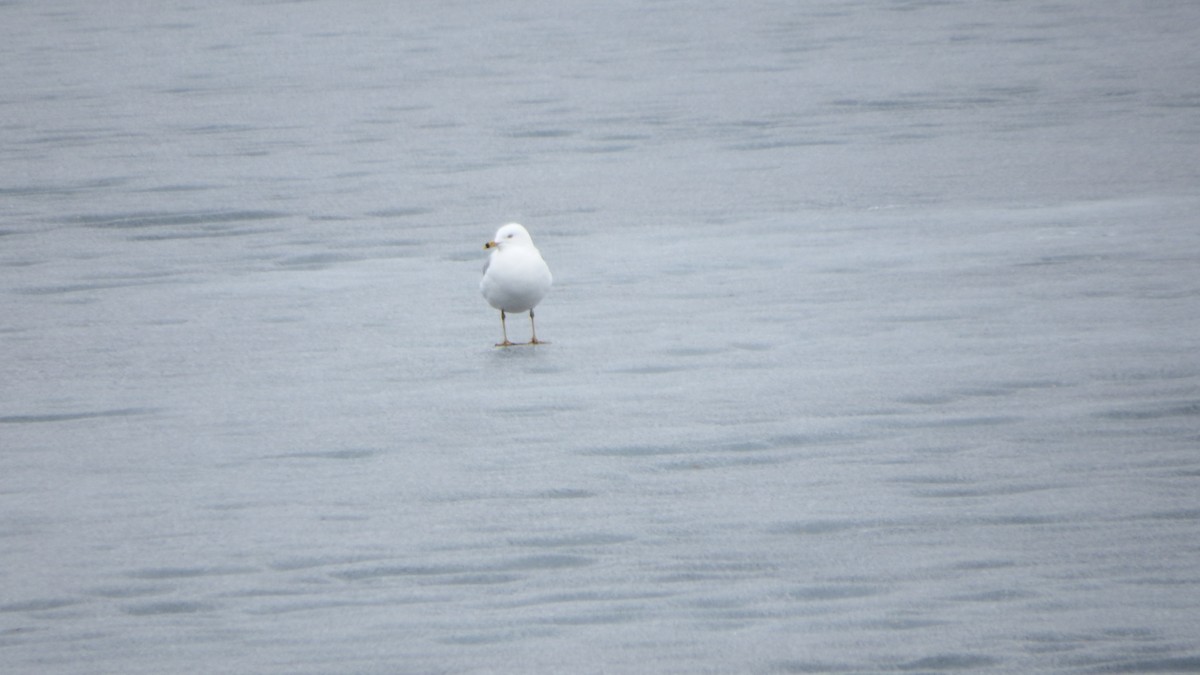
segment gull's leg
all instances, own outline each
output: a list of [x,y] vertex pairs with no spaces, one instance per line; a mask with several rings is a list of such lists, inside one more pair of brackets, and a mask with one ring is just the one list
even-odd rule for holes
[[505,312],[501,309],[501,319],[502,325],[503,343],[497,343],[496,346],[510,346],[513,344],[508,340],[506,332]]
[[534,319],[534,313],[532,308],[529,313],[530,318],[531,322],[531,339],[530,344],[538,344],[543,343],[537,339],[536,334],[536,329]]

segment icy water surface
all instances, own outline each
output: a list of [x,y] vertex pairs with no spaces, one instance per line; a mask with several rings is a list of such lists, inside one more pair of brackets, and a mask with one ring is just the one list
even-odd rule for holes
[[[0,2],[0,670],[16,673],[833,672],[1200,672],[1200,5],[1192,2],[878,2],[606,3],[161,2],[118,10],[98,2]],[[499,319],[477,293],[484,243],[504,221],[524,222],[553,269],[557,284],[537,313],[543,346],[498,350]]]

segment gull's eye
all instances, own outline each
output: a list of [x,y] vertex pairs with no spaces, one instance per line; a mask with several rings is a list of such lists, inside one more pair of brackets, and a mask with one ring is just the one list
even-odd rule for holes
[[508,233],[510,234],[506,235],[506,238],[510,238],[510,239],[515,235],[512,233]]

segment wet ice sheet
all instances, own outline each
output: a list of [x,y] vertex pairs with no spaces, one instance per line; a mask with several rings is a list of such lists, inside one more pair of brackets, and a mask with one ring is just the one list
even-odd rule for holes
[[[629,22],[618,12],[582,17],[494,8],[480,22],[450,7],[423,16],[340,13],[312,4],[165,11],[131,27],[87,10],[47,14],[28,4],[3,7],[9,49],[44,43],[6,96],[13,161],[4,165],[0,390],[0,664],[40,672],[174,672],[202,663],[236,672],[555,671],[1155,671],[1195,669],[1198,431],[1196,126],[1191,5],[1109,16],[1079,4],[1025,13],[1001,6],[753,8],[660,8]],[[548,347],[495,351],[496,318],[476,292],[482,240],[510,218],[534,226],[557,283],[538,315]]]
[[[0,421],[6,439],[6,568],[13,585],[5,608],[7,650],[18,662],[71,671],[82,658],[101,670],[167,669],[202,658],[253,671],[457,669],[508,663],[550,669],[600,661],[616,669],[875,669],[893,665],[1019,668],[1127,664],[1142,649],[1187,659],[1193,617],[1196,451],[1195,282],[1185,280],[1196,238],[1179,227],[1175,247],[1138,247],[1130,218],[1161,207],[1143,204],[945,214],[861,213],[795,230],[770,222],[744,224],[750,243],[727,255],[724,227],[662,235],[688,242],[664,275],[654,252],[632,258],[630,279],[604,284],[595,252],[618,240],[600,235],[587,252],[559,256],[578,280],[557,290],[545,313],[555,344],[536,350],[491,350],[492,317],[469,297],[453,310],[463,263],[417,263],[419,256],[233,274],[229,278],[69,290],[22,286],[9,296],[30,322],[5,336],[14,358],[5,369],[23,395]],[[410,315],[388,303],[389,289],[403,287],[410,263],[433,274],[428,308]],[[982,221],[991,226],[949,238],[946,230]]]

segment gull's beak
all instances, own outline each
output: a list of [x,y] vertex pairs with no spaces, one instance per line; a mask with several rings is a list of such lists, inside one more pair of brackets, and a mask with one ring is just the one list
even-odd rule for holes
[[494,241],[489,241],[484,245],[484,249],[488,249],[493,248],[498,246],[498,244]]

